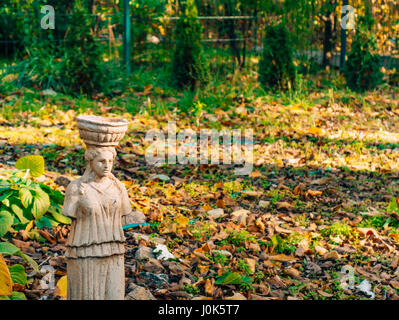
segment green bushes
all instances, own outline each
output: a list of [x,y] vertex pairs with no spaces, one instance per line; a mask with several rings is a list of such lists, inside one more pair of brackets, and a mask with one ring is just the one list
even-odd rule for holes
[[61,207],[64,201],[64,197],[61,192],[52,189],[48,186],[42,183],[33,181],[27,176],[36,177],[40,177],[44,172],[44,160],[41,156],[35,155],[22,157],[18,160],[15,165],[20,171],[13,172],[7,179],[0,179],[0,237],[6,241],[0,241],[0,300],[26,300],[26,296],[21,292],[13,291],[13,285],[17,284],[25,286],[29,283],[24,265],[16,264],[8,265],[3,257],[11,255],[21,257],[36,273],[39,272],[39,266],[31,257],[23,253],[15,246],[9,242],[18,232],[20,232],[33,240],[44,242],[47,240],[42,235],[38,229],[45,227],[50,228],[56,227],[59,223],[66,224],[71,224],[70,218],[63,216],[61,212]]
[[352,90],[359,91],[363,91],[375,88],[378,85],[382,82],[383,75],[380,70],[381,65],[380,58],[377,54],[372,53],[377,50],[377,44],[375,36],[371,31],[371,29],[373,22],[370,12],[367,12],[365,16],[361,17],[357,23],[356,32],[347,61],[345,62],[344,73],[347,84]]
[[209,74],[209,65],[204,55],[201,39],[202,26],[200,24],[197,18],[198,12],[193,0],[188,0],[182,3],[182,14],[176,24],[174,35],[175,46],[172,58],[172,70],[171,74],[173,83],[178,87],[186,87],[193,89],[197,87],[208,80]]
[[30,32],[32,28],[32,24],[30,22],[33,16],[33,11],[32,7],[33,5],[32,0],[23,1],[15,0],[2,0],[0,3],[0,56],[11,57],[15,55],[23,53],[25,43],[27,39],[27,36]]
[[56,226],[60,223],[67,224],[71,223],[70,219],[62,215],[61,208],[65,197],[58,191],[52,189],[42,183],[39,183],[27,178],[28,173],[33,177],[37,177],[43,174],[44,170],[44,161],[42,157],[37,155],[33,156],[27,156],[19,159],[15,165],[22,170],[28,169],[27,173],[19,171],[11,175],[8,179],[0,180],[0,237],[8,237],[10,233],[21,230],[25,230],[31,239],[44,240],[36,229],[46,227],[52,228]]
[[153,35],[159,37],[163,35],[160,31],[161,26],[158,27],[155,19],[160,18],[165,14],[166,4],[167,2],[164,0],[134,0],[130,1],[131,7],[131,17],[133,21],[133,28],[131,28],[132,39],[132,43],[134,55],[142,56],[143,53],[150,48],[151,44],[148,43],[148,35]]
[[15,32],[18,30],[14,27],[17,26],[17,16],[12,13],[15,7],[15,3],[14,3],[9,0],[3,0],[0,6],[0,56],[9,56],[15,53],[15,49],[17,48],[16,43],[11,41],[19,41],[18,37],[21,33]]
[[28,279],[25,270],[24,266],[20,264],[14,264],[10,266],[7,265],[5,260],[3,257],[11,255],[21,257],[29,266],[33,268],[36,273],[40,272],[39,271],[39,267],[37,263],[29,256],[23,253],[19,248],[8,242],[0,242],[0,281],[0,300],[28,300],[23,292],[13,291],[13,285],[18,284],[24,286],[28,284]]
[[102,50],[98,43],[91,33],[91,18],[87,9],[79,2],[77,2],[72,12],[72,16],[69,22],[69,28],[65,40],[65,52],[61,69],[61,73],[63,77],[66,86],[76,92],[80,92],[91,93],[102,90],[106,79]]
[[287,29],[282,23],[275,25],[266,26],[263,49],[259,64],[259,80],[263,87],[267,89],[284,89],[293,88],[296,76],[296,71],[293,62],[293,50]]
[[61,9],[60,19],[56,23],[56,30],[44,30],[40,28],[27,26],[31,18],[24,19],[23,38],[20,54],[24,56],[24,60],[9,69],[8,73],[17,74],[16,87],[33,87],[41,90],[50,88],[56,91],[69,94],[84,94],[93,95],[99,92],[106,94],[111,94],[118,89],[123,89],[125,80],[121,77],[122,71],[119,62],[104,62],[105,49],[93,33],[96,23],[83,0],[65,0],[54,7]]

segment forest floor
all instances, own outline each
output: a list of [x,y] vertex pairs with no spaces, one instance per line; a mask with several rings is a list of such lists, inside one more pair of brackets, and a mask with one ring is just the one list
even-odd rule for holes
[[[123,116],[129,120],[129,131],[117,149],[118,155],[113,172],[126,185],[133,208],[143,213],[150,225],[125,230],[127,239],[125,261],[127,294],[132,298],[187,299],[368,299],[399,299],[399,211],[396,198],[398,194],[399,132],[399,98],[397,89],[387,88],[364,94],[354,94],[315,80],[314,86],[301,96],[253,95],[248,91],[226,90],[227,108],[202,109],[200,99],[194,98],[195,107],[190,116],[174,111],[128,113],[122,100],[141,99],[142,105],[151,109],[151,101],[179,104],[181,96],[170,96],[151,84],[118,98],[95,97],[82,109],[82,100],[60,95],[52,96],[26,89],[20,89],[6,95],[0,95],[0,174],[5,176],[20,156],[40,153],[46,160],[46,174],[37,179],[62,192],[69,181],[82,174],[84,167],[84,150],[76,127],[75,116],[83,112],[109,116]],[[165,165],[155,168],[146,162],[145,151],[150,144],[144,137],[150,129],[159,128],[166,134],[168,121],[174,121],[178,129],[190,128],[196,131],[203,128],[220,130],[237,128],[253,129],[253,171],[248,175],[235,175],[235,165]],[[69,226],[60,226],[55,229],[44,229],[52,241],[24,240],[18,233],[12,242],[40,263],[53,265],[57,279],[67,273],[63,256]],[[30,285],[23,290],[29,299],[60,299],[55,290],[40,289],[40,275],[35,275]],[[152,251],[143,247],[154,248],[159,242],[166,245],[174,259],[159,261]],[[250,86],[250,78],[240,77],[241,89]]]

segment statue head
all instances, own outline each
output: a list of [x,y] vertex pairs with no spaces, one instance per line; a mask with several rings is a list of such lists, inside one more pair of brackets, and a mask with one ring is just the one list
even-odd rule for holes
[[114,147],[106,147],[88,146],[85,153],[85,157],[87,164],[87,170],[89,170],[92,176],[94,174],[96,177],[101,178],[105,176],[110,176],[114,160],[116,156],[116,152]]

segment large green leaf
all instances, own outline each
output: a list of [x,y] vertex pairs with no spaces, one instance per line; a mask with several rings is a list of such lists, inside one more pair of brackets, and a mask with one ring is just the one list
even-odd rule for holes
[[35,226],[36,224],[37,228],[41,229],[44,227],[51,228],[55,228],[55,227],[60,224],[56,221],[46,216],[44,216],[40,219],[35,221]]
[[242,283],[242,279],[240,274],[236,272],[225,272],[224,274],[216,278],[215,284],[220,285],[227,285],[234,284],[238,285]]
[[16,168],[21,170],[24,169],[29,169],[30,173],[33,177],[38,177],[44,174],[44,159],[42,156],[36,155],[29,155],[18,159],[15,165]]
[[22,224],[30,223],[29,222],[29,220],[23,216],[23,210],[18,206],[12,203],[11,208],[14,213],[18,218]]
[[3,194],[1,194],[0,199],[0,201],[2,201],[8,198],[14,191],[12,190],[7,190],[6,192],[5,190]]
[[18,283],[22,285],[25,285],[27,282],[27,276],[25,270],[23,266],[19,264],[16,264],[11,266],[10,265],[9,269],[12,280],[14,283]]
[[66,224],[71,224],[71,220],[70,218],[65,216],[58,212],[57,211],[55,208],[51,207],[50,207],[48,211],[51,213],[55,220],[61,223]]
[[11,300],[27,300],[27,299],[24,293],[23,292],[19,292],[13,291],[11,298]]
[[10,229],[13,223],[14,219],[11,213],[5,210],[1,211],[0,212],[0,237],[6,234]]
[[[1,195],[4,191],[5,192],[11,188],[11,182],[6,180],[1,180],[0,183],[0,193]],[[0,201],[4,200],[0,198],[1,199]]]
[[56,190],[53,189],[46,185],[42,183],[40,183],[40,188],[48,194],[52,202],[54,202],[57,204],[58,204],[62,205],[64,201],[64,196],[60,191]]
[[4,255],[15,255],[20,249],[14,245],[8,242],[0,242],[0,253]]
[[34,192],[33,204],[32,209],[32,213],[35,218],[36,219],[40,219],[48,210],[50,206],[50,200],[48,194],[43,191],[40,187],[36,187],[33,192]]
[[16,255],[21,257],[27,262],[28,262],[35,271],[39,272],[39,268],[37,263],[29,256],[21,252],[19,248],[12,244],[8,242],[0,242],[0,253],[4,255]]
[[27,208],[31,203],[33,199],[32,193],[31,193],[29,189],[25,188],[21,188],[19,191],[19,197],[24,207]]

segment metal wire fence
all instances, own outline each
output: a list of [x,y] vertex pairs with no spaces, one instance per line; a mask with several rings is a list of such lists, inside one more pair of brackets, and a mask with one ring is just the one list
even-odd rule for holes
[[[278,17],[228,16],[198,16],[203,28],[202,40],[206,51],[211,53],[211,61],[214,65],[214,69],[223,72],[227,66],[233,67],[239,63],[244,64],[253,56],[258,55],[261,50],[263,42],[263,32],[266,25],[274,21]],[[41,37],[60,45],[65,41],[65,35],[68,31],[68,23],[72,18],[71,14],[56,12],[56,19],[55,30],[41,30],[40,23],[42,16],[37,12],[5,12],[0,5],[0,67],[5,67],[13,62],[24,59],[23,51]],[[173,32],[178,17],[141,17],[133,14],[130,19],[131,23],[131,62],[133,66],[147,65],[152,66],[168,63],[174,47]],[[300,63],[320,65],[325,61],[324,42],[325,32],[323,24],[315,24],[316,18],[308,17],[306,24],[301,25],[297,22],[288,23],[289,31],[292,36],[295,54]],[[113,13],[90,13],[93,22],[92,33],[104,48],[106,55],[105,59],[121,61],[123,56],[123,36],[124,32],[123,11],[116,7]],[[327,53],[328,63],[333,67],[339,67],[339,63],[341,51],[341,29],[338,23],[339,16],[332,27],[331,48]],[[386,47],[379,47],[378,51],[382,57],[382,61],[385,68],[399,68],[397,44]],[[349,31],[348,36],[348,52],[353,37],[354,31]],[[397,35],[393,34],[387,38],[393,43],[397,42]]]

